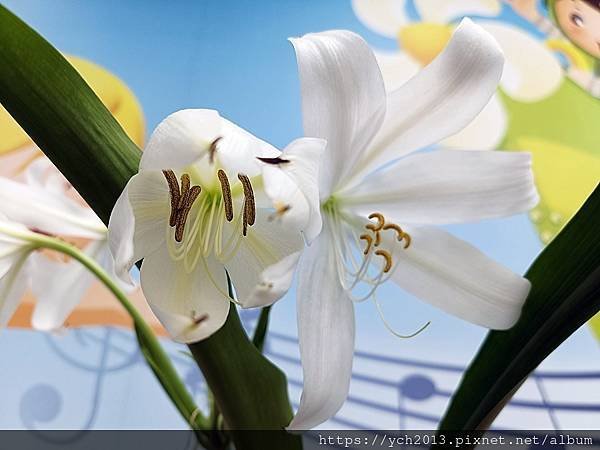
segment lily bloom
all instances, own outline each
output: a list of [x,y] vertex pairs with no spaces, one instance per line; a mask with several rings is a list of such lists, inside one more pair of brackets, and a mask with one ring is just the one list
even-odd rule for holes
[[[80,204],[71,194],[71,186],[58,170],[45,158],[39,158],[30,164],[25,172],[25,182],[20,182],[0,176],[0,214],[13,224],[9,229],[19,227],[33,232],[75,240],[80,244],[85,244],[84,252],[94,259],[110,274],[114,274],[114,266],[108,247],[106,227],[90,208]],[[19,274],[23,265],[24,272],[17,276],[7,276],[6,282],[9,287],[0,300],[5,306],[3,314],[5,321],[0,321],[0,325],[5,325],[12,315],[20,297],[16,293],[22,292],[17,281],[29,278],[36,303],[32,318],[32,326],[37,329],[47,331],[59,329],[73,310],[80,302],[93,281],[93,276],[79,262],[72,260],[65,262],[39,252],[35,252],[30,255],[29,261],[24,265],[17,260],[10,260],[11,270]]]
[[528,281],[485,256],[477,249],[434,225],[466,222],[504,216],[527,211],[539,201],[533,181],[530,154],[481,151],[437,150],[414,153],[458,132],[472,121],[492,97],[502,74],[503,54],[492,37],[467,19],[457,29],[444,52],[398,90],[386,93],[382,76],[373,53],[363,39],[350,31],[329,31],[292,39],[299,67],[305,134],[326,139],[328,143],[320,168],[319,177],[323,231],[303,255],[299,268],[297,298],[299,340],[304,376],[304,386],[299,409],[289,429],[310,429],[334,415],[346,399],[351,375],[355,333],[354,302],[375,298],[377,287],[390,279],[413,295],[453,315],[482,326],[497,329],[510,328],[518,318],[531,286]]
[[176,341],[194,342],[208,337],[222,326],[229,312],[228,276],[234,288],[238,301],[248,306],[273,303],[288,290],[299,254],[304,245],[301,231],[308,242],[314,239],[321,229],[317,177],[319,160],[326,143],[320,139],[303,138],[293,141],[282,152],[220,116],[215,110],[181,110],[166,118],[154,131],[142,156],[138,174],[132,177],[115,205],[109,224],[109,241],[119,275],[126,280],[133,264],[142,258],[141,287],[152,310]]

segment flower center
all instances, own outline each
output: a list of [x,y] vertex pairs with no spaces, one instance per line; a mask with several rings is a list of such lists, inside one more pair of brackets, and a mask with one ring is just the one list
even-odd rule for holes
[[[224,170],[219,169],[216,174],[220,184],[221,192],[205,189],[198,185],[192,185],[192,179],[188,173],[182,174],[179,182],[174,170],[162,170],[169,188],[170,204],[169,226],[167,230],[167,240],[170,254],[174,260],[183,260],[186,271],[190,272],[211,253],[222,262],[226,262],[233,257],[243,238],[248,232],[248,227],[254,225],[256,218],[256,205],[253,187],[249,178],[243,174],[237,174],[242,187],[244,196],[242,212],[235,218],[235,204],[229,180]],[[226,228],[225,221],[234,223]],[[202,202],[196,202],[200,198]]]

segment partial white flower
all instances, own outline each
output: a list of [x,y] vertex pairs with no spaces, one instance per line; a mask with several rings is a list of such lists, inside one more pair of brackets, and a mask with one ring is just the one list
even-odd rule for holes
[[27,228],[17,223],[11,222],[4,216],[0,214],[0,327],[5,327],[16,310],[22,297],[30,283],[30,265],[27,259],[33,248],[29,238],[33,235]]
[[[84,251],[110,273],[114,273],[114,265],[108,249],[107,229],[91,209],[75,200],[70,184],[46,158],[38,158],[28,166],[25,175],[25,182],[19,182],[8,178],[0,177],[0,214],[4,215],[11,221],[19,224],[25,228],[39,233],[86,242]],[[32,326],[37,329],[48,331],[59,329],[73,310],[81,300],[93,281],[93,277],[79,262],[72,260],[65,262],[36,252],[31,255],[27,264],[29,275],[32,281],[31,287],[36,300],[36,304],[32,318]]]
[[303,247],[302,232],[307,242],[313,241],[321,229],[317,176],[319,160],[326,143],[320,139],[305,138],[294,141],[282,152],[210,110],[183,110],[170,115],[154,131],[142,156],[139,171],[129,182],[115,206],[109,223],[109,239],[119,275],[125,280],[133,264],[142,259],[141,285],[150,306],[175,340],[193,342],[206,338],[219,329],[225,321],[230,307],[226,274],[230,276],[239,303],[246,307],[270,305],[288,290],[296,262]]
[[430,64],[398,90],[387,93],[374,55],[362,38],[348,31],[330,31],[292,39],[299,66],[305,134],[326,138],[328,145],[319,171],[323,232],[303,254],[298,277],[298,325],[305,384],[300,407],[289,429],[309,429],[328,419],[340,408],[348,393],[354,345],[354,302],[375,298],[377,287],[389,279],[421,299],[463,319],[492,329],[510,328],[518,318],[530,286],[528,281],[483,255],[479,250],[433,225],[463,222],[505,216],[526,211],[538,202],[529,154],[479,151],[414,151],[426,148],[464,128],[479,113],[493,95],[502,72],[503,56],[493,37],[467,19],[456,30],[446,49]]

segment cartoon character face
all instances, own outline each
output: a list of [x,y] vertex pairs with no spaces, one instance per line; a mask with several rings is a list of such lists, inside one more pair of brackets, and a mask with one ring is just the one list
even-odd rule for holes
[[561,29],[572,42],[586,52],[595,58],[600,59],[600,1],[592,0],[556,0],[554,11],[558,24]]

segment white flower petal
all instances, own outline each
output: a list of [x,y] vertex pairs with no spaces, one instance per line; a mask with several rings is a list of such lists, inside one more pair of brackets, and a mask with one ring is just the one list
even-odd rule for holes
[[359,181],[361,176],[386,163],[418,149],[424,148],[458,132],[470,123],[485,107],[494,93],[501,75],[504,60],[499,46],[489,34],[466,18],[456,30],[446,48],[436,59],[402,87],[389,95],[386,116],[383,126],[359,165],[360,171],[354,174],[354,180]]
[[458,223],[505,216],[527,211],[536,205],[539,199],[534,182],[530,153],[483,151],[438,150],[410,155],[365,179],[360,185],[344,194],[343,201],[346,206],[363,217],[377,210],[397,223],[440,224]]
[[170,115],[159,124],[152,134],[144,150],[140,163],[140,171],[150,170],[179,169],[188,166],[207,154],[211,145],[221,132],[221,119],[217,111],[202,109],[189,109],[178,111]]
[[[392,279],[402,288],[424,301],[446,312],[473,323],[492,329],[509,329],[519,318],[522,306],[530,290],[530,282],[490,259],[473,246],[436,227],[406,228],[413,241],[408,249],[399,249],[395,255],[395,267]],[[386,235],[383,245],[389,245],[389,239],[396,239],[391,235]]]
[[[64,324],[68,317],[82,299],[94,279],[93,275],[82,264],[75,260],[71,260],[67,263],[50,259],[45,254],[36,253],[31,256],[32,262],[32,291],[37,301],[32,318],[32,324],[33,328],[44,331],[52,331],[60,329]],[[91,244],[84,250],[87,255],[95,259],[105,245],[105,241],[98,241]]]
[[481,16],[495,16],[501,13],[502,5],[500,0],[469,0],[451,1],[429,0],[414,0],[415,7],[419,13],[422,20],[427,22],[442,23],[447,23],[458,18],[468,15],[472,16],[476,15]]
[[[229,311],[230,303],[227,297],[227,282],[224,267],[213,259],[201,260],[193,272],[189,273],[185,270],[183,261],[172,261],[165,244],[150,255],[146,256],[142,264],[141,273],[141,286],[150,307],[162,324],[176,341],[186,343],[196,342],[205,339],[217,331],[225,322]],[[202,319],[201,323],[195,323],[193,319]]]
[[309,244],[321,231],[322,223],[318,185],[318,173],[321,159],[327,143],[323,139],[303,138],[294,141],[285,148],[280,157],[286,162],[276,165],[265,164],[262,171],[265,192],[275,206],[287,208],[287,211],[281,214],[281,221],[286,225],[303,232]]
[[376,51],[375,55],[382,74],[386,90],[386,92],[392,92],[401,87],[413,77],[421,70],[421,65],[408,54],[404,52],[390,52]]
[[358,19],[368,27],[380,34],[392,38],[396,38],[400,28],[411,22],[406,12],[406,0],[353,0],[352,5],[354,12]]
[[503,90],[514,99],[526,102],[537,102],[552,95],[561,85],[564,79],[564,71],[555,55],[538,40],[517,28],[494,22],[480,22],[486,31],[490,33],[497,41],[505,54],[506,62],[503,75],[500,83]]
[[464,149],[493,150],[498,148],[505,137],[508,126],[508,118],[504,107],[497,95],[494,95],[490,101],[474,120],[462,130],[456,134],[442,141],[440,145],[446,148]]
[[30,276],[29,265],[27,259],[28,254],[22,253],[14,262],[10,269],[0,277],[0,327],[6,326],[18,307],[20,301],[26,290],[30,280]]
[[65,195],[41,188],[14,181],[4,177],[0,177],[0,212],[7,216],[10,220],[21,223],[31,229],[36,229],[49,234],[95,239],[104,238],[106,234],[106,228],[92,210],[82,205]]
[[63,195],[72,187],[66,179],[47,157],[42,156],[37,158],[27,166],[25,173],[26,182],[31,186],[46,190],[58,195]]
[[299,269],[297,298],[299,342],[304,378],[304,385],[299,408],[296,415],[288,427],[291,430],[306,430],[316,426],[332,417],[344,403],[348,393],[351,375],[354,346],[354,306],[339,283],[333,255],[330,251],[330,231],[325,227],[323,232],[305,252]]
[[327,198],[338,184],[352,169],[367,145],[380,127],[385,113],[385,92],[382,77],[373,53],[367,44],[360,36],[348,31],[329,31],[324,33],[310,34],[298,39],[290,39],[296,52],[301,86],[304,129],[305,135],[326,139],[328,144],[320,171],[320,198]]
[[162,172],[146,171],[132,177],[117,201],[111,215],[109,223],[109,246],[115,262],[115,271],[121,280],[127,283],[131,283],[129,272],[134,264],[160,246],[164,246],[167,224],[170,214],[170,200],[168,186]]
[[224,263],[229,273],[237,295],[238,300],[244,308],[269,305],[281,298],[289,289],[298,257],[298,253],[304,246],[301,235],[295,230],[285,226],[278,219],[270,220],[267,213],[258,212],[255,224],[248,229],[247,236],[241,237],[242,241],[235,255]]

